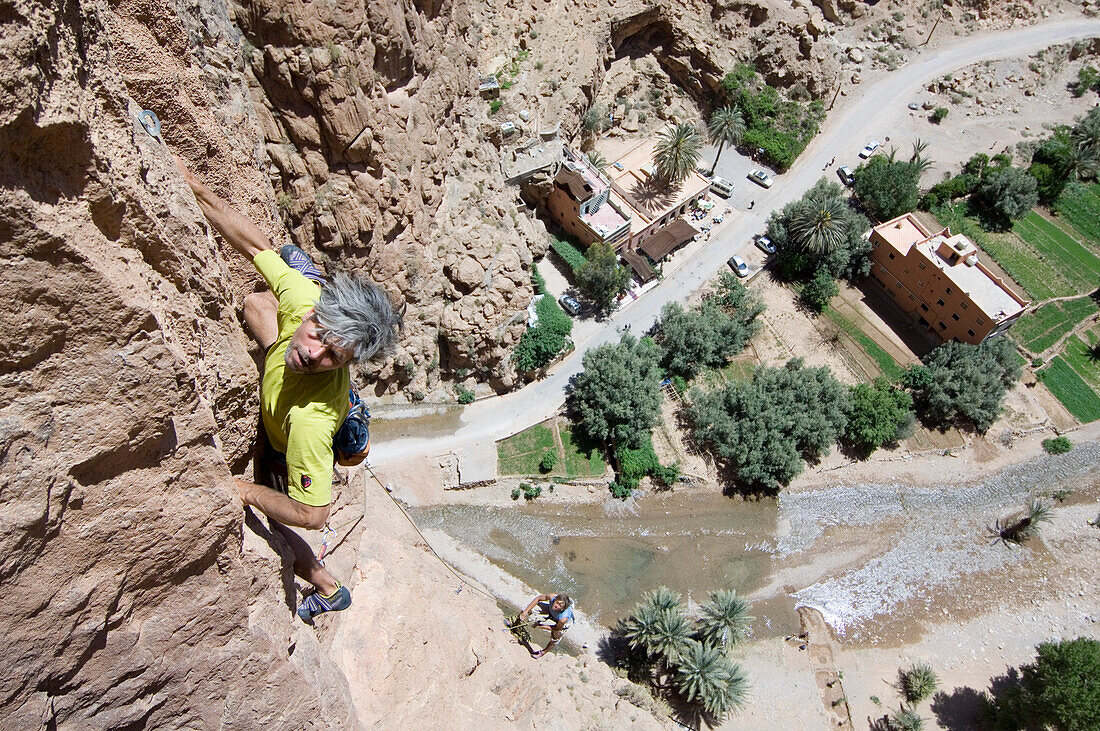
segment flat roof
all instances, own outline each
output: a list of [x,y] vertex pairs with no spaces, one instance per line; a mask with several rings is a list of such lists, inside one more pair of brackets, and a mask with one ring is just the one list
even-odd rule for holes
[[907,254],[911,246],[927,239],[932,235],[932,231],[928,230],[912,213],[905,213],[874,228],[874,232],[903,255]]
[[619,193],[641,217],[646,224],[663,216],[706,189],[711,183],[694,170],[674,188],[666,190],[656,185],[652,175],[652,163],[656,140],[647,140],[640,143],[603,169]]
[[[961,292],[965,292],[977,307],[993,321],[1001,321],[1022,311],[1027,304],[1021,302],[998,280],[991,275],[980,263],[976,249],[953,264],[941,257],[937,252],[945,238],[941,233],[918,244],[915,249],[920,255],[943,272],[947,278],[957,285]],[[962,239],[972,246],[967,238],[960,234],[952,237],[947,241]],[[965,263],[974,256],[975,265],[971,266]]]

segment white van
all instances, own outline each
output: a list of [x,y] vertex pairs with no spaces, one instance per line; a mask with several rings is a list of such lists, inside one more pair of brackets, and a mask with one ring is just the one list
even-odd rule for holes
[[733,191],[733,184],[726,180],[718,176],[714,176],[711,180],[711,190],[725,198],[729,198]]

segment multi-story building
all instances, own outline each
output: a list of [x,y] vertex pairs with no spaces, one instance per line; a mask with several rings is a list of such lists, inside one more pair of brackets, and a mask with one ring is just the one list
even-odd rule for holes
[[1030,303],[1017,295],[980,261],[978,247],[962,234],[952,235],[947,228],[935,233],[910,212],[871,229],[870,240],[873,245],[871,276],[884,287],[891,299],[923,326],[943,339],[975,344],[1004,333],[1023,312]]
[[564,229],[586,245],[598,241],[612,245],[643,281],[655,275],[651,263],[658,262],[674,249],[694,237],[699,232],[683,216],[696,207],[710,189],[710,181],[693,171],[687,178],[671,188],[659,184],[654,175],[652,161],[655,141],[640,144],[602,170],[597,169],[587,157],[566,147],[563,153],[563,161],[553,180],[553,188],[545,200],[548,210]]
[[554,178],[552,190],[546,201],[549,211],[562,227],[586,245],[599,241],[609,244],[618,249],[629,242],[631,231],[631,213],[625,203],[612,194],[610,180],[591,163],[587,157],[565,147],[563,163]]

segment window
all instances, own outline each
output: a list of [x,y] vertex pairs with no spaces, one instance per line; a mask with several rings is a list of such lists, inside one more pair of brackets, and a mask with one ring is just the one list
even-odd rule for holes
[[966,302],[962,302],[961,304],[961,308],[964,310],[968,309],[968,305]]
[[936,304],[940,307],[944,307],[946,302],[942,299],[938,299]]
[[938,322],[938,326],[941,331],[946,331],[947,327],[943,321]]
[[916,300],[915,295],[914,295],[910,293],[909,296],[909,300]]
[[895,259],[895,255],[893,253],[889,253],[887,257],[891,260]]
[[924,286],[925,286],[923,281],[918,280],[918,288],[924,288]]
[[922,311],[926,312],[930,310],[926,304],[922,302],[920,306]]
[[926,265],[922,262],[918,263],[918,265],[921,270],[925,270],[926,269]]
[[952,316],[953,320],[957,322],[960,319],[958,314],[954,314],[953,312]]
[[895,284],[898,289],[902,289],[902,285],[900,281],[896,281]]
[[973,337],[976,335],[974,330],[972,329],[968,329],[968,331],[967,331],[970,336]]
[[979,325],[984,325],[985,323],[984,319],[980,317],[976,318],[976,323]]
[[947,295],[951,295],[953,292],[952,288],[950,287],[946,287],[945,291]]

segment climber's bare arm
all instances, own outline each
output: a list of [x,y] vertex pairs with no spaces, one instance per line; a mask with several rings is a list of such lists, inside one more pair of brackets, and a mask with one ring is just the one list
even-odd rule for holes
[[310,506],[299,502],[281,493],[264,486],[238,479],[237,486],[241,501],[246,505],[257,508],[268,517],[288,526],[318,530],[324,526],[329,514],[330,506]]
[[257,226],[212,191],[191,172],[179,157],[176,157],[176,163],[194,194],[201,209],[208,220],[233,247],[250,261],[256,254],[273,248],[269,240]]

